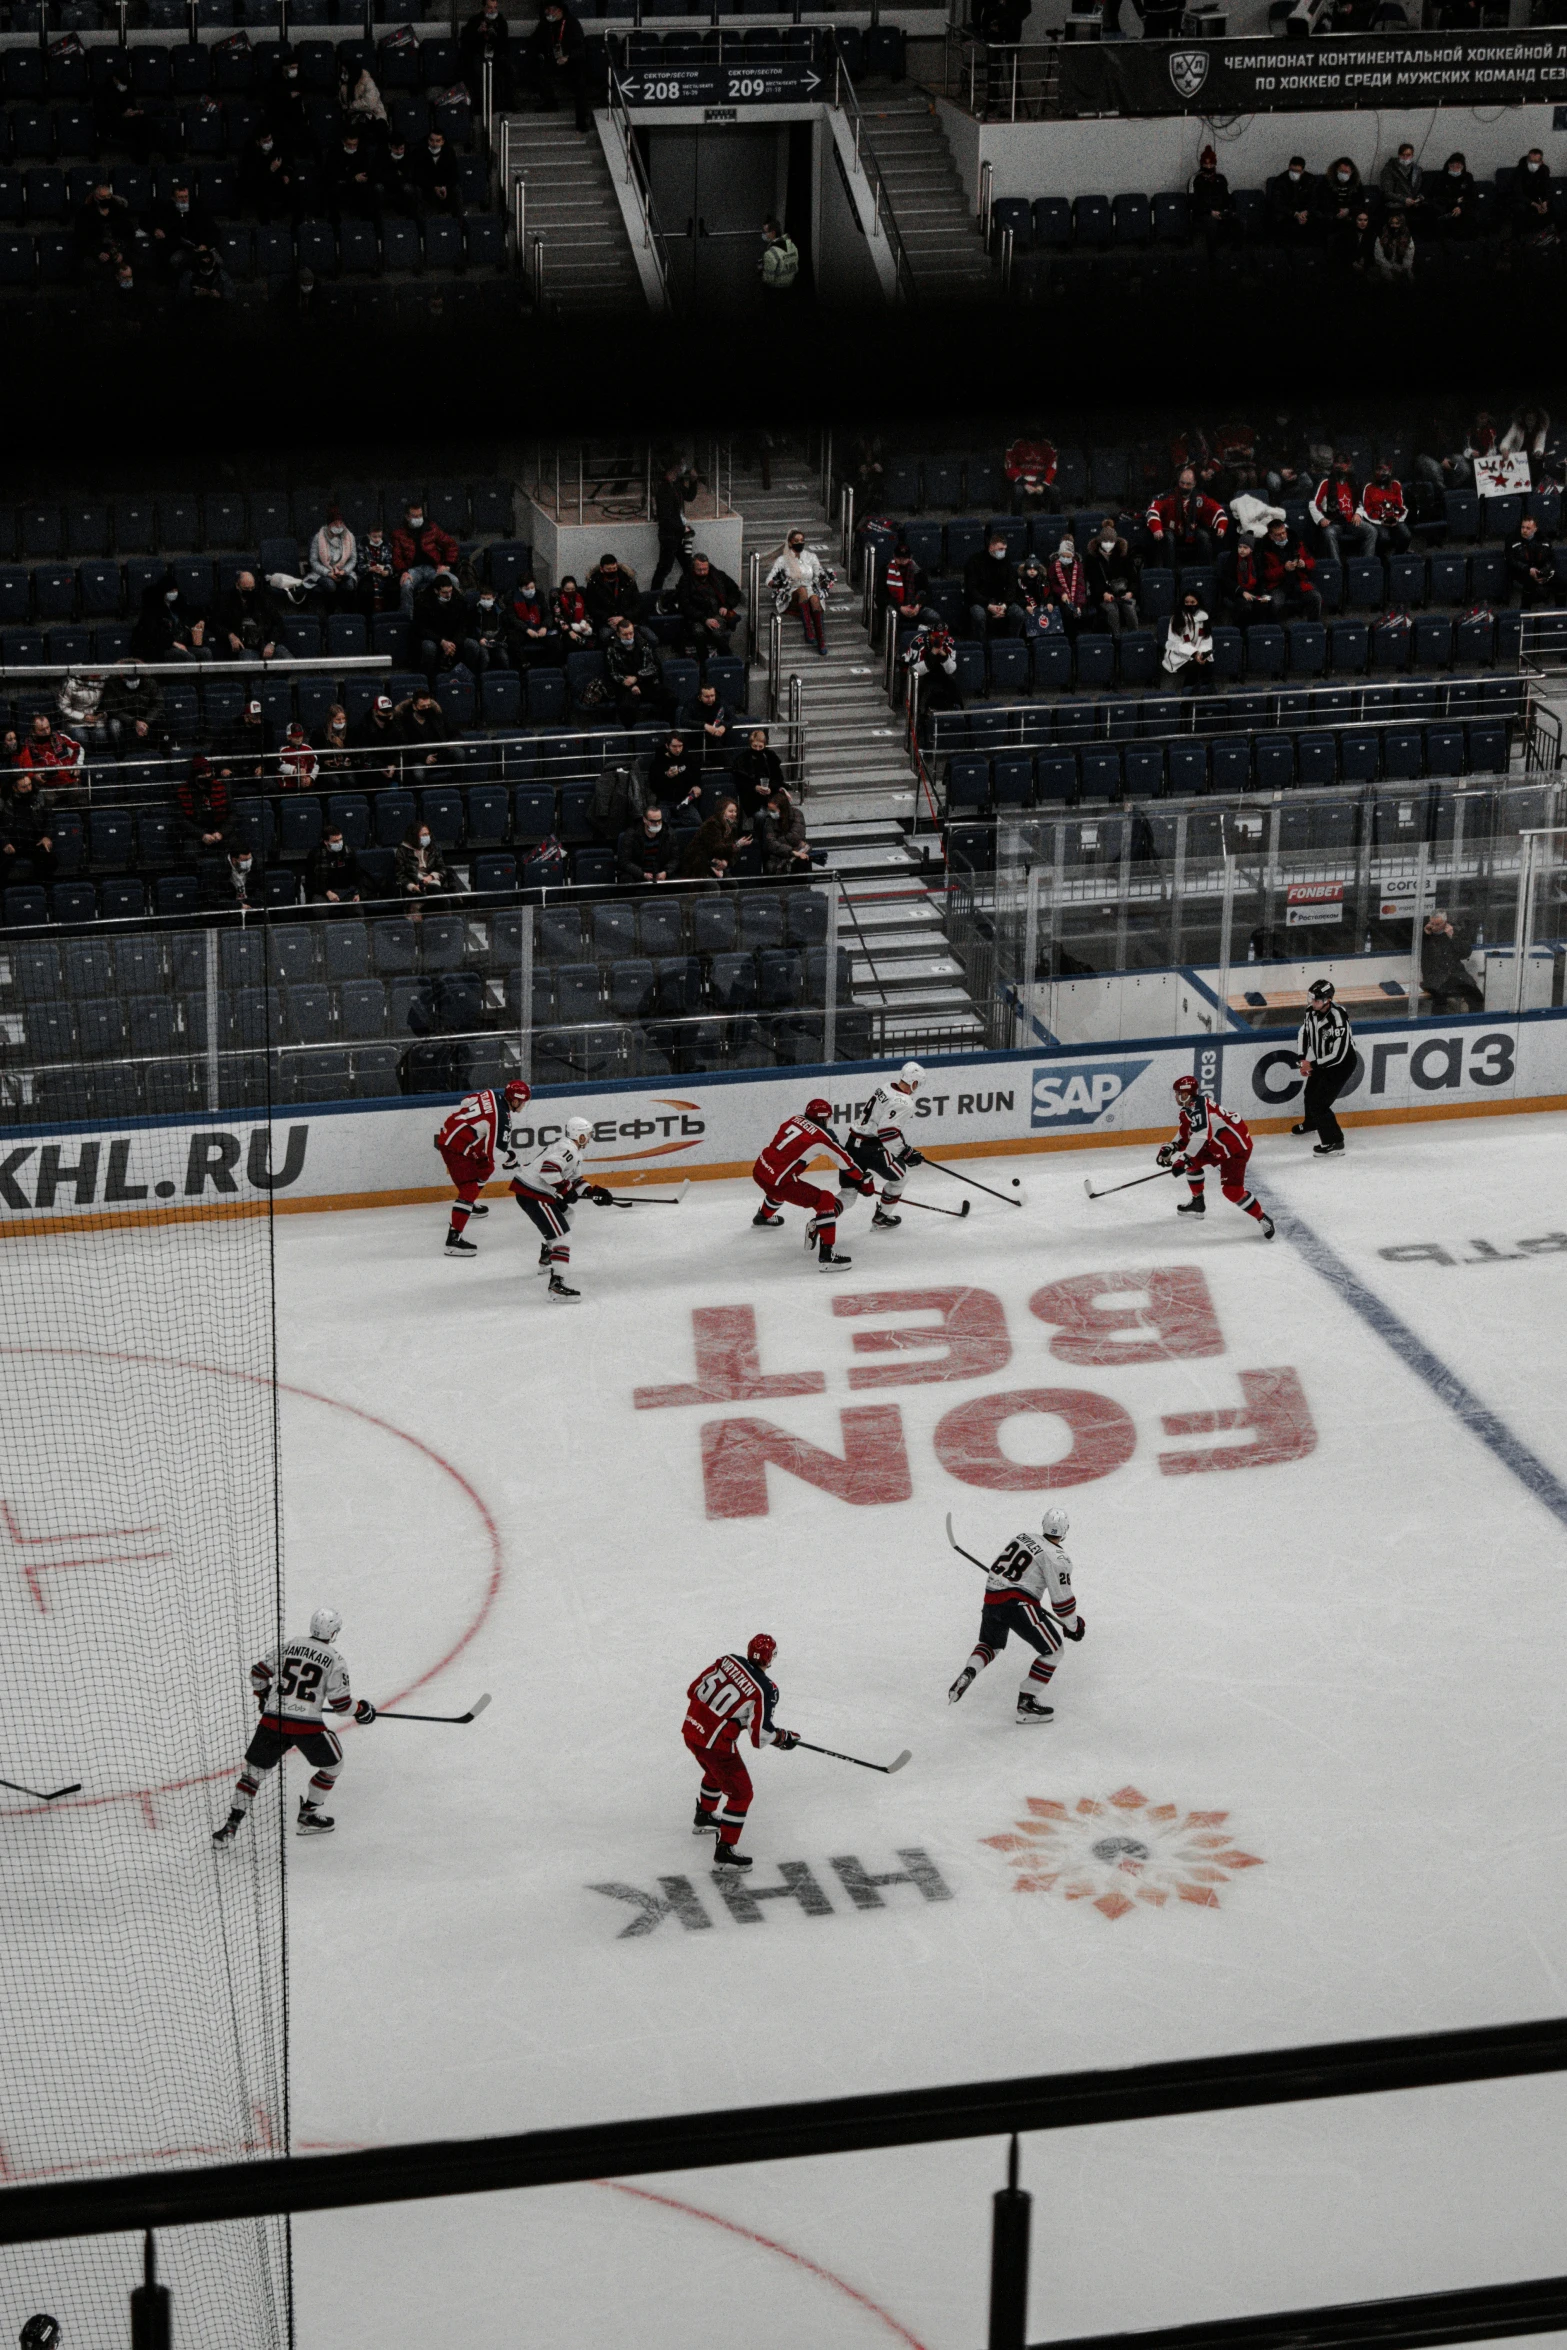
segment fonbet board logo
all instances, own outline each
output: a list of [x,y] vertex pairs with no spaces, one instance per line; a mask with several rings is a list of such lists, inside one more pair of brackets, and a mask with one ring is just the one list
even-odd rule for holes
[[1081,1127],[1100,1122],[1113,1123],[1113,1116],[1106,1114],[1150,1064],[1147,1059],[1093,1064],[1067,1069],[1044,1066],[1035,1070],[1032,1083],[1031,1126],[1060,1128]]
[[1206,51],[1174,51],[1168,59],[1168,71],[1173,86],[1180,97],[1186,100],[1194,98],[1201,90],[1208,76],[1209,60]]

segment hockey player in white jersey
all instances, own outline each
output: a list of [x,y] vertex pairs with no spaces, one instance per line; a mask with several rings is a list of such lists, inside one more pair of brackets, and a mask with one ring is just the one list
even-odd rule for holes
[[605,1187],[585,1181],[582,1172],[583,1157],[593,1129],[585,1119],[568,1117],[560,1138],[503,1162],[514,1171],[511,1188],[520,1208],[536,1226],[541,1236],[538,1270],[549,1272],[548,1294],[554,1301],[575,1302],[581,1292],[567,1285],[563,1275],[570,1260],[570,1209],[583,1196],[600,1205],[614,1205],[613,1194]]
[[338,1611],[323,1607],[312,1616],[309,1639],[292,1639],[251,1667],[251,1687],[261,1709],[260,1722],[247,1750],[228,1818],[213,1834],[218,1844],[232,1839],[250,1810],[263,1774],[276,1767],[292,1746],[314,1767],[308,1793],[300,1799],[297,1829],[302,1836],[333,1831],[334,1819],[320,1810],[320,1800],[330,1792],[342,1767],[342,1746],[327,1718],[352,1716],[364,1726],[376,1720],[376,1708],[367,1700],[353,1701],[346,1664],[334,1645],[342,1624]]
[[903,1127],[916,1108],[917,1093],[925,1072],[917,1062],[905,1062],[896,1078],[877,1086],[863,1110],[851,1120],[845,1147],[862,1172],[882,1181],[883,1188],[872,1219],[872,1229],[891,1229],[901,1225],[902,1218],[893,1211],[903,1191],[908,1169],[923,1164],[923,1156],[907,1139]]
[[985,1572],[987,1580],[980,1631],[970,1659],[949,1690],[949,1701],[956,1704],[1013,1633],[1037,1652],[1017,1699],[1017,1719],[1021,1724],[1052,1720],[1053,1708],[1039,1702],[1039,1695],[1051,1680],[1064,1639],[1081,1640],[1085,1627],[1072,1590],[1072,1562],[1061,1546],[1070,1523],[1066,1510],[1051,1506],[1041,1520],[1042,1541],[1026,1531],[1015,1536]]

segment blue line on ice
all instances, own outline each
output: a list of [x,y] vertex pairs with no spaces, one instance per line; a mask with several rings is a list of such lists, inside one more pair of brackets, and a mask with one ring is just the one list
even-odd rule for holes
[[1521,1483],[1567,1528],[1567,1487],[1488,1405],[1484,1404],[1454,1371],[1406,1325],[1392,1309],[1351,1270],[1324,1239],[1292,1211],[1280,1207],[1273,1210],[1280,1231],[1339,1295]]

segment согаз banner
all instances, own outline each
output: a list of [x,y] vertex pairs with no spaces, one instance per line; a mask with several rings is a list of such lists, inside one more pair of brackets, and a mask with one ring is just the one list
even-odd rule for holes
[[1229,115],[1291,110],[1549,103],[1567,100],[1567,33],[1543,31],[1516,34],[1359,36],[1283,46],[1275,41],[1151,42],[1064,45],[1060,51],[1060,108],[1063,115]]

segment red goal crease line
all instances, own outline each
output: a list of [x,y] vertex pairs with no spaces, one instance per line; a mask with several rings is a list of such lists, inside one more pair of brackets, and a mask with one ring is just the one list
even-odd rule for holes
[[[98,1210],[79,1214],[17,1214],[0,1223],[0,1239],[42,1237],[75,1232],[217,1222],[412,1205],[449,1204],[452,1194],[451,1183],[285,1198],[272,1196],[132,1209],[122,1213]],[[1168,1140],[1168,1125],[1151,1128],[1116,1130],[1091,1128],[1068,1134],[1042,1134],[940,1145],[923,1153],[928,1160],[987,1159],[1158,1144]],[[1567,1111],[1567,1094],[1504,1100],[1415,1105],[1337,1113],[1343,1127],[1364,1127]],[[722,1181],[751,1177],[753,1160],[694,1164],[681,1160],[652,1180]],[[1294,1122],[1289,1116],[1248,1118],[1253,1134],[1290,1133]],[[617,1181],[620,1163],[595,1164],[595,1175]],[[503,1180],[485,1186],[483,1196],[505,1198],[510,1187]],[[641,1166],[626,1181],[653,1173]]]

